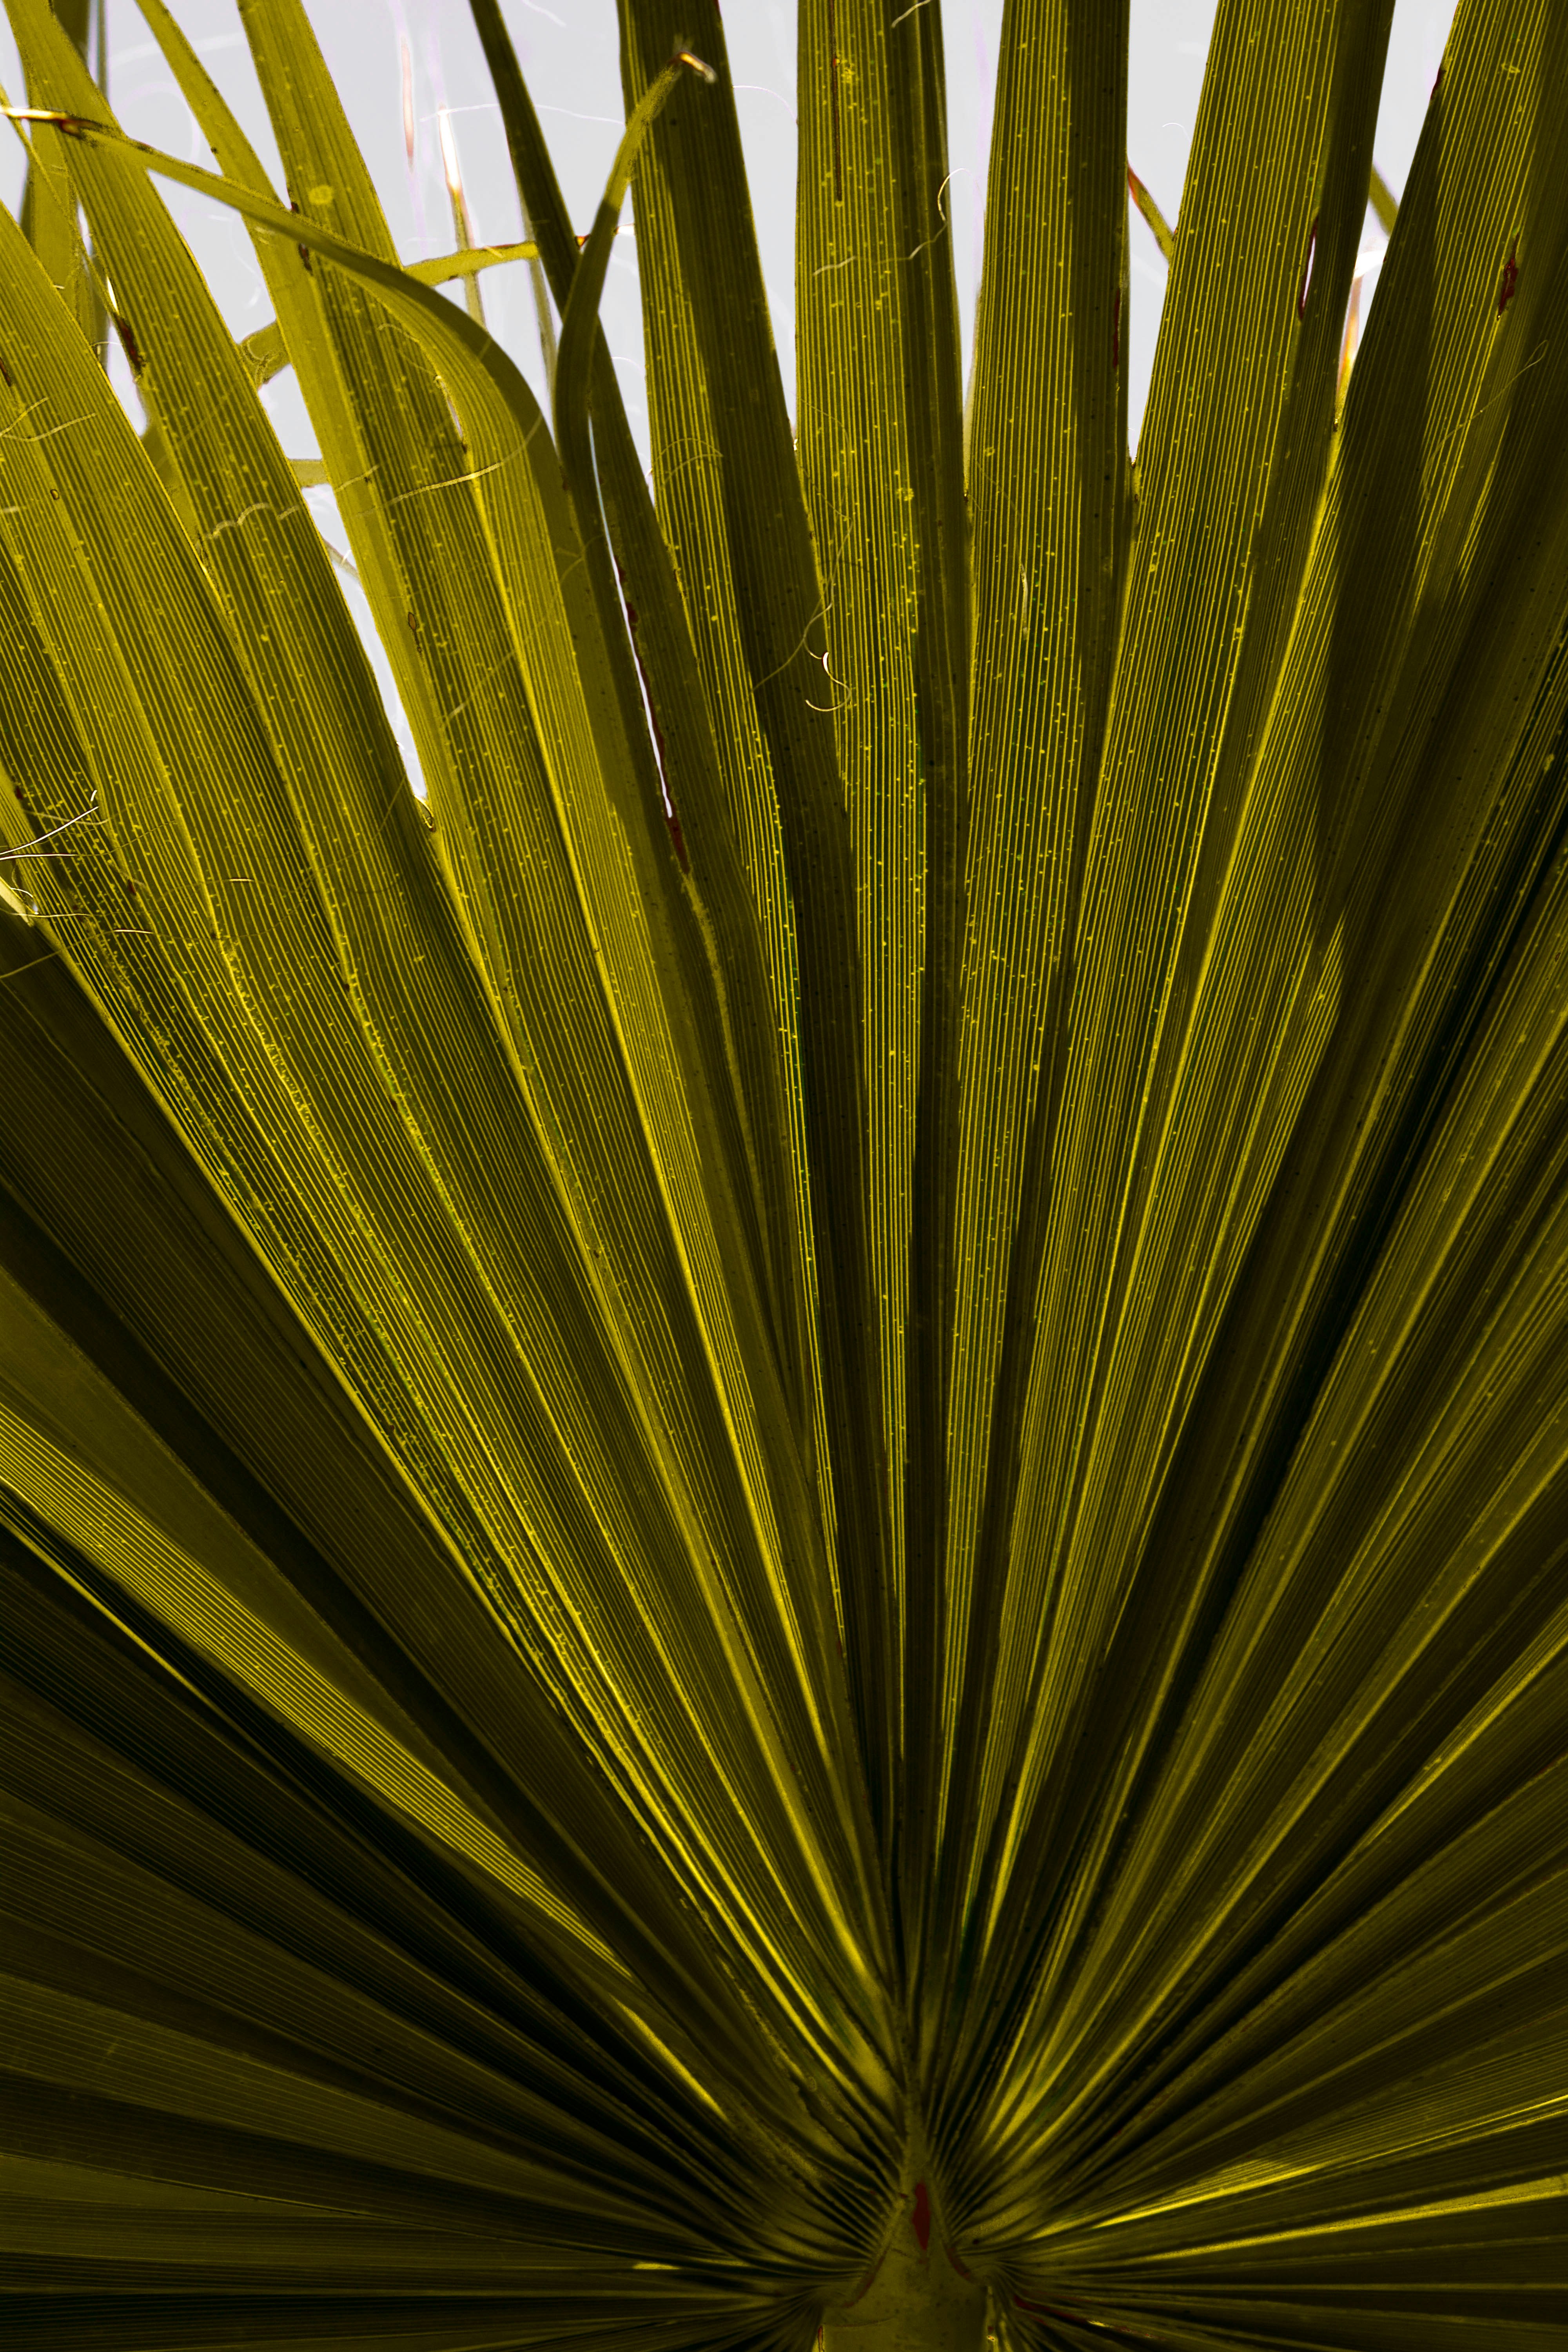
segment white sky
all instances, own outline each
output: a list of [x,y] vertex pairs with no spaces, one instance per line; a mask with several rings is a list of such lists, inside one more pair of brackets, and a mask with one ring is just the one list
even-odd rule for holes
[[[441,163],[436,110],[449,107],[476,238],[488,244],[521,235],[504,140],[466,0],[306,0],[402,252],[411,260],[450,249],[455,242]],[[614,0],[503,0],[505,13],[568,200],[583,229],[591,224],[622,125]],[[758,230],[786,391],[793,406],[792,317],[795,8],[793,0],[727,0],[724,18],[752,186],[777,192],[758,211]],[[1169,219],[1177,217],[1215,0],[1132,0],[1128,143],[1131,159]],[[982,196],[1003,0],[944,0],[955,260],[967,335],[980,257]],[[132,0],[107,0],[110,99],[132,135],[206,166],[211,157]],[[1454,0],[1396,0],[1374,154],[1396,196],[1403,187],[1453,14]],[[161,187],[237,334],[263,324],[270,310],[247,235],[235,216],[166,182]],[[269,167],[278,161],[233,0],[171,0],[176,16]],[[1150,379],[1166,271],[1152,236],[1134,212],[1129,415],[1134,446]],[[602,312],[639,440],[647,431],[633,237],[626,236],[612,261]],[[489,324],[542,393],[542,371],[527,272],[519,268],[492,270],[481,280]],[[316,446],[291,376],[286,373],[264,395],[290,456],[314,455]],[[406,37],[414,66],[416,125],[415,166],[406,163],[402,125],[401,42]],[[0,201],[16,210],[23,174],[18,142],[0,128]],[[0,74],[12,104],[24,100],[16,54],[0,8]],[[309,493],[324,528],[337,535],[330,491]],[[1369,212],[1365,247],[1374,252],[1384,242]],[[116,381],[130,398],[129,372],[114,349]],[[397,732],[412,762],[406,729],[396,713]]]

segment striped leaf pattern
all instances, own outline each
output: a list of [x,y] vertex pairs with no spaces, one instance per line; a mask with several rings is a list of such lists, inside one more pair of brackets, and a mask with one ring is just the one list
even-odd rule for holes
[[[1568,2137],[1568,13],[1540,0],[1462,0],[1359,350],[1344,335],[1366,205],[1392,0],[1219,0],[1138,460],[1128,454],[1128,15],[1098,0],[1007,0],[970,383],[952,272],[940,0],[800,0],[795,416],[784,405],[719,7],[618,0],[627,128],[596,223],[569,217],[499,0],[470,0],[516,173],[525,240],[405,266],[300,0],[237,0],[285,174],[271,180],[164,0],[139,0],[216,168],[129,141],[89,69],[88,9],[5,0],[26,68],[26,201],[0,220],[0,1797],[6,1857],[1,2314],[18,2348],[760,2352],[1064,2352],[1105,2343],[1189,2352],[1549,2352],[1565,2343]],[[248,229],[275,318],[237,343],[158,192],[178,182]],[[645,475],[595,316],[605,259],[634,205],[653,446]],[[525,261],[552,327],[550,413],[484,326],[479,272]],[[304,485],[330,482],[418,756],[411,782]],[[291,368],[321,455],[286,457],[258,394]],[[136,420],[104,372],[112,331],[136,376]]]

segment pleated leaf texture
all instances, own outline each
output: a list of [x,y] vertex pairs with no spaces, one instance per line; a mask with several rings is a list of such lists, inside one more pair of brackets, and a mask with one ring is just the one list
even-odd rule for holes
[[[129,142],[79,55],[86,7],[7,0],[27,88],[6,95],[31,152],[23,222],[0,214],[0,1479],[5,1834],[2,2317],[12,2350],[712,2348],[1324,2347],[1542,2352],[1568,2342],[1568,18],[1554,0],[1461,0],[1352,373],[1341,368],[1393,0],[1219,0],[1136,465],[1128,457],[1128,18],[1110,0],[1007,0],[972,374],[960,367],[938,0],[800,0],[795,422],[782,392],[717,5],[619,0],[627,135],[596,224],[569,218],[496,0],[472,0],[558,344],[548,415],[481,322],[482,252],[405,268],[299,0],[238,0],[287,180],[276,188],[162,0],[142,10],[214,153],[210,171]],[[276,317],[237,345],[164,207],[177,181],[246,225]],[[653,439],[645,474],[595,314],[630,191]],[[418,754],[416,794],[301,481],[329,480]],[[289,366],[321,454],[290,460],[258,394]],[[136,373],[140,422],[109,384],[109,333]]]

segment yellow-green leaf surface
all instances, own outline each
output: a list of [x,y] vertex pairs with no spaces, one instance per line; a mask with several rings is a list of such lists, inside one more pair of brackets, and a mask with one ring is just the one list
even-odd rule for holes
[[[19,215],[20,224],[52,280],[75,312],[83,332],[103,356],[108,321],[106,305],[82,236],[74,194],[63,158],[46,150],[29,156]],[[102,9],[94,11],[90,0],[65,0],[55,14],[79,50],[85,56],[96,23],[100,70],[103,53]]]
[[[368,1312],[375,1319],[395,1315],[425,1414],[447,1424],[441,1449],[453,1444],[468,1461],[461,1478],[477,1495],[489,1487],[495,1518],[490,1540],[517,1550],[522,1587],[542,1562],[584,1546],[618,1586],[629,1578],[635,1599],[618,1612],[581,1593],[571,1601],[537,1581],[524,1605],[549,1617],[554,1639],[577,1654],[576,1685],[585,1696],[597,1682],[599,1705],[620,1716],[624,1771],[638,1750],[650,1750],[648,1791],[660,1835],[679,1844],[681,1830],[669,1813],[670,1741],[699,1760],[692,1793],[699,1807],[735,1805],[749,1748],[805,1840],[806,1864],[822,1899],[837,1902],[815,1848],[818,1835],[796,1790],[803,1773],[824,1769],[823,1743],[806,1718],[798,1763],[784,1753],[774,1711],[788,1685],[775,1671],[763,1698],[723,1570],[744,1577],[746,1558],[735,1559],[735,1538],[754,1556],[759,1538],[778,1541],[772,1528],[757,1528],[742,1488],[727,1540],[715,1547],[689,1524],[702,1496],[670,1497],[654,1465],[639,1493],[623,1492],[611,1466],[617,1429],[646,1420],[636,1451],[658,1453],[659,1442],[646,1430],[647,1408],[662,1396],[686,1431],[667,1440],[667,1463],[680,1484],[699,1444],[690,1413],[695,1402],[690,1377],[628,1381],[614,1328],[616,1299],[605,1297],[611,1273],[636,1283],[638,1257],[624,1233],[616,1254],[569,1241],[572,1226],[582,1215],[583,1179],[550,1182],[538,1153],[485,1139],[484,1097],[490,1092],[498,1117],[525,1131],[529,1111],[574,1139],[578,1152],[605,1141],[617,1090],[626,1098],[613,1006],[605,1007],[595,947],[580,911],[574,926],[561,916],[565,951],[575,951],[576,975],[558,974],[549,988],[550,1013],[540,1004],[533,1072],[508,1073],[471,967],[461,956],[449,899],[436,887],[434,866],[412,801],[393,774],[384,732],[379,774],[359,746],[376,747],[374,715],[363,709],[359,745],[342,732],[329,746],[299,742],[293,753],[300,801],[290,807],[254,705],[242,692],[230,650],[187,562],[183,582],[189,627],[206,627],[216,664],[229,671],[236,734],[250,736],[255,773],[273,779],[270,828],[259,804],[236,827],[234,803],[214,805],[210,837],[193,852],[183,825],[168,839],[184,866],[186,899],[196,920],[195,890],[219,899],[218,936],[208,954],[225,956],[246,999],[271,1003],[275,992],[255,982],[249,955],[292,964],[339,967],[331,1022],[352,1055],[334,1085],[324,1082],[322,1056],[332,1034],[288,992],[277,999],[289,1029],[258,1037],[252,1049],[262,1085],[271,1080],[319,1135],[323,1152],[335,1160],[332,1208],[359,1234],[357,1250],[344,1244],[344,1262],[368,1251],[389,1274],[395,1256],[422,1257],[420,1298],[412,1297],[406,1281],[371,1278]],[[274,446],[258,413],[250,405],[248,430],[262,473],[234,487],[215,479],[209,541],[237,586],[264,597],[265,586],[253,582],[251,543],[300,511],[297,492],[284,491]],[[740,1932],[757,1938],[764,1968],[791,1940],[779,1904],[789,1902],[776,1867],[761,1872],[742,1859],[751,1835],[732,1811],[730,1832],[710,1823],[698,1843],[710,1865],[696,1861],[696,1887],[711,1885],[710,1863],[724,1848],[752,1886],[735,1890]],[[195,716],[172,697],[160,698],[155,722],[188,730],[185,748],[165,754],[200,772],[234,774],[241,754],[217,732],[221,689],[214,688],[203,701],[202,730],[218,739],[202,757],[187,740]],[[203,438],[213,437],[210,407],[192,402],[180,416],[170,411],[171,431],[195,498],[203,499],[204,479],[195,469]],[[247,641],[265,671],[302,623],[298,605],[279,598]],[[534,656],[541,690],[559,695],[574,677],[563,614],[553,649],[548,639]],[[312,904],[314,825],[325,826],[337,853],[328,862],[343,895],[330,908]],[[551,1055],[562,1083],[602,1090],[571,1107],[540,1102],[540,1047]],[[594,1644],[628,1638],[642,1654],[641,1666],[605,1678],[603,1666],[590,1665]],[[669,1311],[681,1282],[668,1227],[661,1220],[662,1245],[670,1272],[652,1328],[667,1345]],[[318,714],[276,691],[266,697],[277,726],[298,738]],[[593,755],[580,700],[574,717],[569,701],[559,719],[569,731],[559,756],[584,761]],[[340,601],[314,549],[317,592],[328,601],[347,658],[357,656]],[[160,815],[156,802],[110,813],[122,839],[152,830]],[[473,1348],[475,1377],[500,1384],[488,1409],[475,1410],[481,1391],[457,1375],[451,1348]],[[668,1099],[674,1056],[657,1040],[644,1054],[645,1070]],[[691,1703],[702,1681],[704,1646],[710,1661],[728,1657],[729,1672],[693,1714]],[[605,944],[604,954],[635,952],[639,934],[635,914],[623,906],[616,940]],[[410,907],[416,937],[399,943],[395,928],[399,907],[415,889],[425,897],[425,920]],[[748,1688],[755,1703],[720,1724],[719,1687]],[[486,1425],[515,1432],[512,1459],[498,1464],[482,1438]],[[626,854],[602,835],[599,850],[602,887],[610,887]],[[545,520],[525,508],[523,528],[531,534],[535,565],[550,549]],[[683,1565],[679,1573],[646,1581],[661,1549],[672,1544]],[[171,886],[162,871],[145,869],[142,888],[154,907],[165,901]],[[343,851],[370,866],[359,893],[347,893]],[[619,1172],[621,1194],[639,1190],[661,1206],[647,1173]],[[554,851],[557,904],[573,877],[557,832]],[[528,961],[531,989],[549,983],[542,942]],[[130,202],[154,204],[140,172],[129,166]],[[617,1204],[607,1169],[591,1191],[612,1214]],[[128,250],[121,269],[127,304],[136,300],[135,255]],[[757,1629],[762,1637],[787,1638],[796,1631],[788,1614]],[[187,350],[173,374],[182,387],[193,383],[199,362]],[[498,1178],[514,1181],[526,1167],[525,1190],[509,1200],[495,1197]],[[468,1188],[475,1225],[470,1233],[449,1192]],[[97,397],[108,431],[119,418],[100,377]],[[599,1032],[596,1046],[572,1034],[573,1011]],[[453,1283],[447,1340],[443,1349],[438,1322],[443,1295]],[[495,726],[503,707],[493,685],[480,707]],[[305,935],[290,941],[284,925],[291,900]],[[649,1013],[652,976],[646,962],[637,987]],[[817,1811],[830,1838],[834,1829],[831,1791]],[[403,1241],[388,1249],[387,1215],[403,1227]],[[144,329],[150,372],[157,374],[156,339]],[[731,1454],[721,1463],[734,1486],[742,1468]],[[389,1023],[386,1003],[382,989],[406,1007]],[[562,1289],[550,1304],[552,1252]],[[346,715],[341,708],[321,714],[340,730]],[[212,354],[221,353],[216,320],[208,329]],[[157,520],[149,514],[146,540],[156,546]],[[110,155],[102,167],[123,174],[128,169]],[[598,1291],[597,1310],[574,1323]],[[458,819],[437,800],[437,822]],[[542,864],[551,836],[543,835],[536,857]],[[765,1926],[745,1916],[760,1903]],[[257,1025],[249,1021],[237,1036],[254,1038]],[[368,673],[358,657],[363,689],[369,692]],[[479,1055],[469,1076],[460,1057]],[[239,516],[244,515],[252,538],[240,536]],[[682,1516],[689,1521],[685,1541],[677,1532]],[[477,1367],[488,1356],[492,1370],[480,1376]],[[557,1328],[549,1339],[540,1315]],[[685,1143],[689,1178],[694,1146]],[[525,1093],[516,1076],[534,1081]],[[601,823],[611,814],[600,797]],[[268,502],[250,495],[265,488]]]
[[852,841],[861,977],[871,1271],[879,1321],[900,1664],[896,1715],[902,1750],[900,1862],[916,1907],[936,1814],[942,1658],[947,1609],[944,1549],[957,1023],[956,952],[962,909],[968,634],[958,334],[947,220],[942,29],[934,15],[809,5],[802,13],[803,131],[797,252],[800,465],[823,574],[824,691],[832,709]]
[[[832,705],[816,688],[825,654],[823,572],[795,453],[764,300],[721,30],[716,20],[706,38],[721,78],[712,91],[689,84],[676,93],[655,130],[638,210],[653,249],[649,284],[684,330],[650,352],[657,369],[686,370],[701,380],[728,582],[710,574],[699,551],[686,596],[721,616],[728,605],[752,713],[767,754],[784,872],[794,914],[804,1128],[818,1301],[818,1335],[844,1633],[861,1759],[875,1818],[887,1836],[895,1773],[896,1679],[890,1469],[882,1429],[881,1344],[869,1235],[863,1001],[852,845]],[[624,74],[629,100],[639,96],[686,32],[668,0],[640,0],[622,10]],[[662,241],[671,259],[669,288],[658,262]]]
[[[238,0],[285,180],[270,180],[165,0],[141,8],[217,161],[210,172],[125,138],[88,68],[88,12],[6,0],[26,70],[26,201],[0,228],[0,1802],[5,1844],[0,2321],[32,2348],[667,2347],[668,2352],[1058,2352],[1092,2345],[1544,2352],[1563,2341],[1568,1790],[1568,17],[1543,0],[1463,0],[1398,204],[1372,163],[1392,0],[1219,0],[1136,467],[1128,450],[1128,16],[1088,0],[1008,0],[968,394],[952,257],[939,0],[800,0],[795,417],[785,410],[719,9],[620,0],[627,133],[595,223],[569,216],[500,0],[471,0],[518,183],[524,238],[404,265],[300,0]],[[163,203],[172,179],[245,225],[275,314],[237,342]],[[646,478],[595,311],[628,197],[643,298],[653,463]],[[484,327],[480,273],[526,260],[550,334],[551,414]],[[303,488],[330,484],[416,751],[411,780]],[[1344,326],[1369,200],[1393,234],[1359,350]],[[321,454],[286,455],[258,394],[289,368]],[[132,361],[135,420],[104,373],[103,320]]]

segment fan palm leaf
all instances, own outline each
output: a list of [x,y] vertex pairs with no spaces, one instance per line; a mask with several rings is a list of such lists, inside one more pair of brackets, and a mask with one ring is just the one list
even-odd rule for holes
[[[529,229],[524,244],[404,266],[299,0],[239,0],[287,181],[277,189],[162,0],[142,9],[215,154],[208,172],[128,141],[48,0],[6,0],[26,72],[27,201],[0,222],[0,1571],[5,1579],[7,2326],[17,2346],[756,2347],[1292,2347],[1560,2346],[1568,2101],[1562,1996],[1568,1924],[1568,15],[1541,0],[1462,0],[1352,374],[1345,338],[1392,0],[1220,0],[1137,463],[1127,453],[1126,13],[1080,0],[1008,0],[972,383],[961,383],[937,0],[801,0],[795,426],[782,394],[718,10],[620,0],[627,131],[592,234],[575,235],[496,0],[473,0]],[[237,344],[156,191],[193,186],[248,226],[276,320]],[[549,415],[452,280],[511,257],[537,268],[561,321]],[[653,439],[645,476],[595,314],[627,191],[635,197]],[[416,793],[301,483],[330,481],[419,759]],[[286,457],[257,394],[293,369],[321,456]],[[107,321],[137,376],[139,434],[101,364]]]

